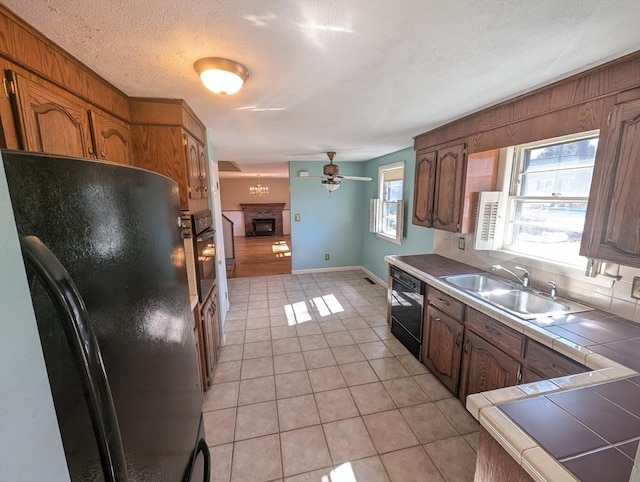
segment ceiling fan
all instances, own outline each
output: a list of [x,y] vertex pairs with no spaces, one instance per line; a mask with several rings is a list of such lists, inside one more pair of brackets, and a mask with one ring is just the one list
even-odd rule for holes
[[[323,176],[309,176],[305,171],[299,172],[299,177],[317,178],[321,178],[321,184],[326,190],[331,192],[337,190],[340,186],[341,181],[344,180],[371,181],[372,177],[352,176],[343,176],[339,174],[339,167],[337,164],[333,164],[333,160],[337,152],[329,151],[327,153],[330,163],[323,166]],[[306,173],[306,175],[302,174]]]

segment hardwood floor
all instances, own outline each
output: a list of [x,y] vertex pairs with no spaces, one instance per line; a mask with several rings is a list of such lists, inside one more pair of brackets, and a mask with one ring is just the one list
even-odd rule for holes
[[256,237],[234,237],[236,265],[233,278],[286,274],[291,274],[291,240],[290,236],[260,236]]

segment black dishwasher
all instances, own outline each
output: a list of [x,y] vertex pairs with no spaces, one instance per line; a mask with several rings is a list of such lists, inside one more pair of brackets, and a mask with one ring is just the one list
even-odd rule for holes
[[396,337],[416,358],[420,360],[423,332],[423,304],[425,289],[425,283],[392,265],[390,271],[392,279],[391,306],[391,331]]

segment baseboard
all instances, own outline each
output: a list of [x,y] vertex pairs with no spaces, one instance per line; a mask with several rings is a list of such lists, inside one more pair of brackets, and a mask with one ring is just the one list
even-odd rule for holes
[[372,272],[366,268],[360,265],[360,269],[365,272],[368,276],[370,278],[377,283],[385,288],[388,288],[388,285],[386,281],[380,278]]
[[344,271],[357,270],[361,270],[370,278],[378,284],[387,289],[387,282],[383,280],[366,268],[362,266],[342,266],[340,267],[320,268],[316,268],[296,270],[292,270],[292,275],[305,274],[321,273],[332,272]]

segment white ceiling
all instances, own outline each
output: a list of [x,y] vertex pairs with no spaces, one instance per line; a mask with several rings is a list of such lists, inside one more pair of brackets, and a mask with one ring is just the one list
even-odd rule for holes
[[[288,160],[327,160],[324,151],[337,150],[336,162],[362,161],[412,146],[412,137],[492,104],[636,50],[640,48],[640,0],[170,0],[2,0],[7,7],[128,95],[185,99],[213,134],[218,159],[237,162],[245,175],[286,176]],[[240,94],[218,98],[203,87],[192,65],[198,58],[212,56],[226,57],[246,65],[251,75]]]

